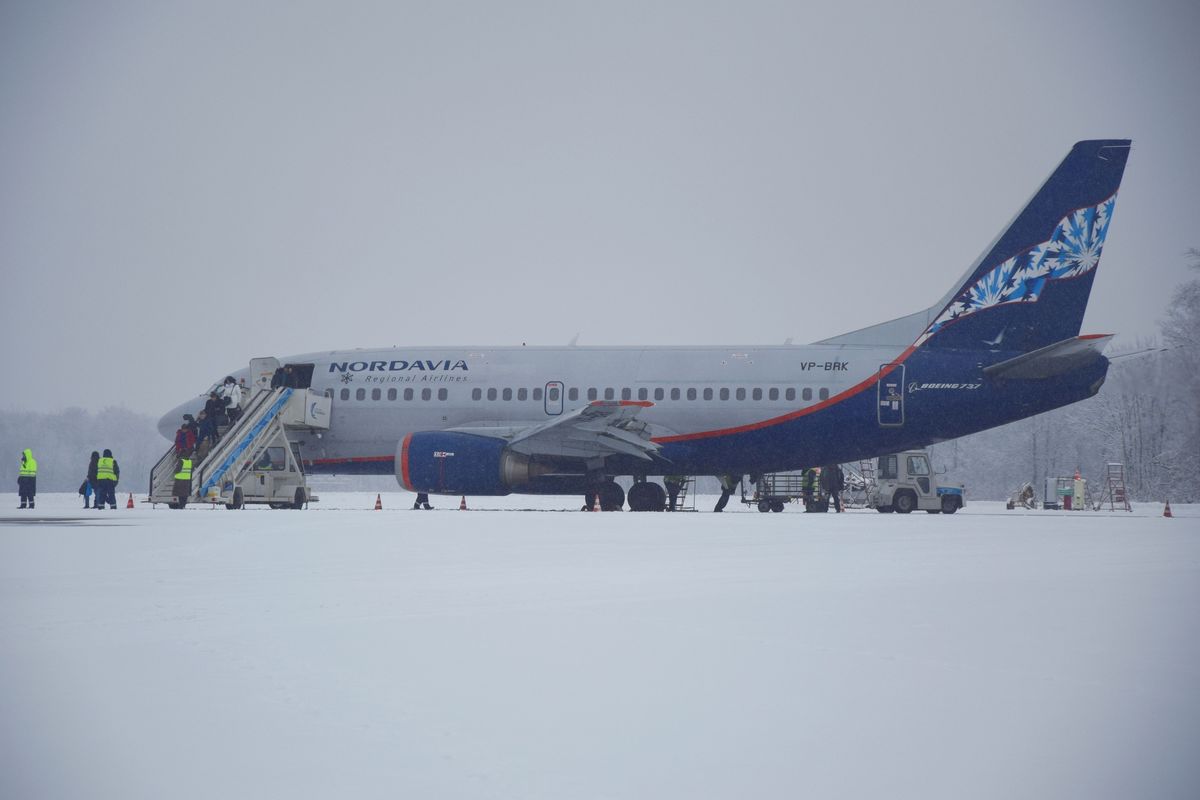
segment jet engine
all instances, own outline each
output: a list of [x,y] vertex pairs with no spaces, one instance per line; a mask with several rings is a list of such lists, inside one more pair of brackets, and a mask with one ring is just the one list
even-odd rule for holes
[[395,462],[398,481],[409,491],[418,492],[488,496],[507,495],[512,491],[528,484],[537,472],[528,456],[510,451],[503,439],[464,433],[429,431],[409,434],[399,442]]

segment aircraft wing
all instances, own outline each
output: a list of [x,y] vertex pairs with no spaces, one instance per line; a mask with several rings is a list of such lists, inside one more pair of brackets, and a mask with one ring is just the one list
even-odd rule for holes
[[459,432],[506,439],[513,451],[527,455],[545,455],[584,458],[601,458],[613,455],[628,455],[647,460],[658,451],[659,445],[651,441],[648,425],[637,418],[639,411],[654,404],[647,401],[594,401],[587,405],[539,424],[522,427],[466,427],[450,429]]

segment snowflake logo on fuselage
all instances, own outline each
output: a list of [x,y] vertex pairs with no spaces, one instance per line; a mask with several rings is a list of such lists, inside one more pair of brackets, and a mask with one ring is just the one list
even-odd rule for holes
[[341,374],[340,378],[343,383],[348,383],[352,382],[354,377],[352,373],[348,372]]

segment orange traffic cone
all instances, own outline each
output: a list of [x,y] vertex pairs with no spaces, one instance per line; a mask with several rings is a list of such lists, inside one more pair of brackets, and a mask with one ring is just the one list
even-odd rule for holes
[[460,503],[459,510],[468,510],[467,503],[466,505],[465,494],[461,499]]
[[600,502],[599,495],[597,492],[594,496],[594,500],[593,505],[591,510],[594,512],[598,512],[601,511],[601,507]]
[[131,509],[135,508],[134,501],[131,492],[128,497],[126,508]]
[[377,493],[377,498],[374,506],[374,510],[382,510],[383,506],[381,500],[381,495]]
[[1173,514],[1170,507],[1169,500],[1167,500],[1165,506],[1163,513],[1163,517],[1172,518]]

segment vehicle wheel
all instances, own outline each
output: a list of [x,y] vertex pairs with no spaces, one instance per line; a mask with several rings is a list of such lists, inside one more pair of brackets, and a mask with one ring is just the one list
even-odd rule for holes
[[233,494],[232,502],[226,504],[226,508],[230,510],[235,510],[243,508],[244,504],[243,493],[241,487],[235,487]]
[[666,493],[664,488],[657,483],[647,481],[634,484],[630,489],[628,495],[629,506],[631,511],[663,511],[666,506]]
[[770,505],[770,511],[774,513],[779,513],[783,512],[784,508],[784,503],[781,501],[773,501]]
[[600,495],[600,503],[602,511],[618,511],[622,510],[625,502],[625,492],[615,481],[609,480],[600,484],[595,490]]
[[894,504],[896,513],[907,514],[912,512],[916,507],[916,497],[910,492],[902,492],[894,495]]
[[954,496],[943,496],[941,503],[942,507],[941,509],[943,514],[952,514],[956,512],[960,506],[960,499]]
[[876,509],[879,513],[892,513],[894,509],[889,505],[887,506],[877,506]]
[[291,504],[291,508],[298,510],[302,510],[307,500],[307,495],[303,487],[297,487],[295,492],[293,504]]
[[765,500],[760,500],[757,505],[758,511],[764,513],[771,511],[771,505],[769,501]]

